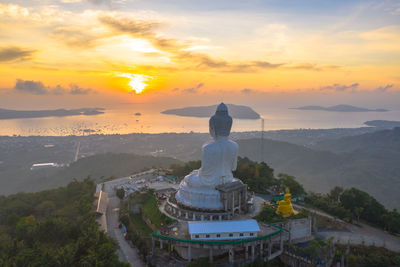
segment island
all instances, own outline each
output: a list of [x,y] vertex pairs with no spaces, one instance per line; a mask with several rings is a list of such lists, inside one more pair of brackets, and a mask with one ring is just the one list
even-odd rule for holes
[[366,125],[380,128],[384,128],[391,129],[396,127],[400,127],[400,121],[396,121],[382,120],[374,120],[370,121],[367,121],[363,123]]
[[[213,105],[209,106],[197,106],[187,107],[176,109],[171,109],[160,112],[163,114],[175,115],[179,116],[192,117],[208,117],[212,116],[216,109],[218,105]],[[240,119],[250,119],[254,120],[256,119],[260,119],[260,115],[256,112],[250,107],[246,106],[230,104],[227,104],[228,109],[230,114],[233,118]]]
[[299,107],[291,108],[289,109],[304,110],[322,111],[341,112],[386,112],[389,110],[383,109],[370,109],[348,105],[340,104],[342,105],[329,106],[331,107],[315,106],[314,105]]
[[80,109],[67,109],[45,110],[18,110],[0,109],[0,120],[12,119],[31,118],[56,117],[75,116],[82,115],[88,116],[93,115],[104,114],[104,108],[82,108]]

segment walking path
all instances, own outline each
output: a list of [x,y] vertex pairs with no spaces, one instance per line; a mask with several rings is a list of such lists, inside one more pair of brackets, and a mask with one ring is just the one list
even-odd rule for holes
[[390,234],[386,232],[381,229],[370,226],[364,223],[358,223],[359,226],[345,222],[326,213],[315,209],[302,206],[297,204],[293,204],[294,207],[299,208],[305,208],[312,212],[330,219],[338,221],[344,224],[349,231],[336,231],[332,230],[326,231],[323,230],[318,232],[317,235],[324,239],[329,239],[330,237],[334,237],[335,241],[342,244],[359,244],[381,246],[395,252],[400,252],[400,238]]

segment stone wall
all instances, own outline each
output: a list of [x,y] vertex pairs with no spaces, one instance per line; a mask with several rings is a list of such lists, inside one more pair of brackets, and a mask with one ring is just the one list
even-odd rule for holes
[[276,224],[287,230],[289,233],[290,242],[295,243],[304,242],[312,239],[312,217],[308,217],[306,218],[290,220],[289,220],[285,222]]

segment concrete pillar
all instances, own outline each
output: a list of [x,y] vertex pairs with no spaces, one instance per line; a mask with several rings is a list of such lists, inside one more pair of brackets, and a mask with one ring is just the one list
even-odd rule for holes
[[163,243],[160,239],[160,249],[163,249]]
[[253,243],[251,246],[251,261],[254,262],[255,258],[255,246]]
[[213,215],[210,215],[210,221],[214,220],[213,219]]
[[272,241],[273,240],[269,239],[268,248],[268,258],[272,257],[271,256],[272,250]]
[[191,262],[192,258],[191,247],[190,243],[188,246],[188,261]]
[[223,220],[222,219],[222,216],[220,214],[219,216],[219,221]]
[[245,260],[248,260],[248,245],[246,245],[245,248]]
[[196,220],[196,215],[197,214],[193,213],[193,220]]
[[239,193],[237,194],[239,194],[238,199],[239,215],[241,212],[241,204],[242,198],[239,196],[243,193],[241,192]]
[[188,219],[188,212],[185,213],[185,218]]
[[234,263],[234,249],[232,248],[230,249],[229,250],[229,263],[233,265]]
[[204,215],[201,215],[201,221],[204,221]]
[[234,201],[235,199],[234,192],[232,192],[232,215],[234,215],[234,210],[235,206]]
[[212,263],[213,261],[213,249],[211,246],[209,249],[209,262]]
[[247,197],[247,188],[245,185],[244,190],[244,202],[243,202],[245,206],[245,212],[249,211],[248,210]]

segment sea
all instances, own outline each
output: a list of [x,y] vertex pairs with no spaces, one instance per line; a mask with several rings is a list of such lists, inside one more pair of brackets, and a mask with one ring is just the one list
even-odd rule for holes
[[[143,106],[132,108],[124,106],[111,109],[106,109],[104,114],[88,116],[51,117],[41,118],[19,119],[0,120],[0,136],[57,136],[103,134],[155,133],[166,133],[175,132],[179,133],[192,132],[208,132],[208,118],[186,117],[162,114],[160,109]],[[301,110],[271,107],[261,107],[256,109],[264,120],[264,130],[297,129],[318,129],[341,128],[354,128],[366,126],[364,122],[370,120],[400,120],[400,110],[394,110],[386,112],[336,112]],[[232,131],[239,132],[261,130],[261,119],[253,120],[234,119]]]

